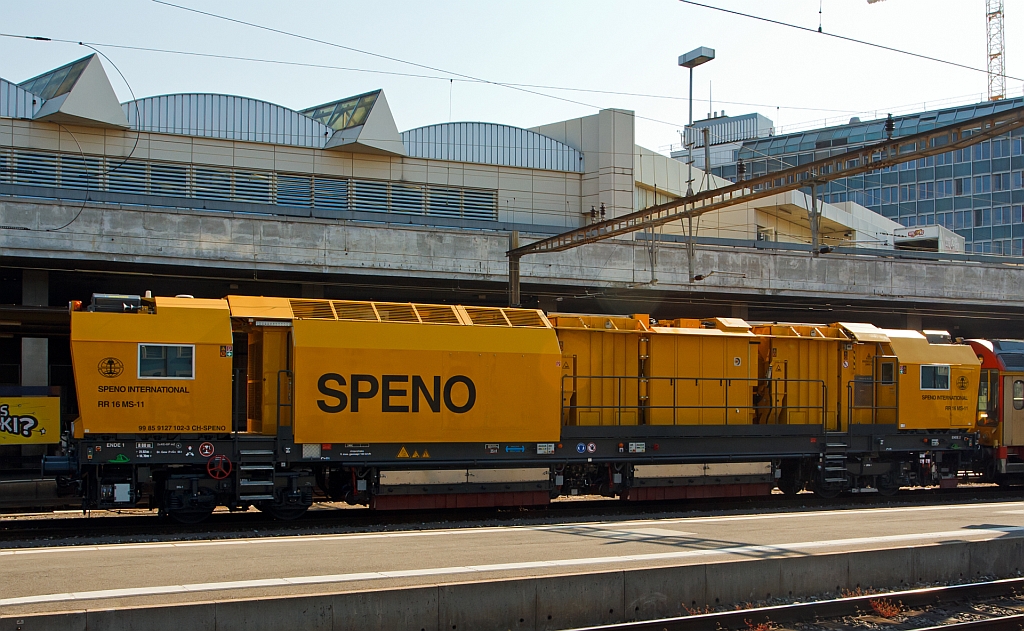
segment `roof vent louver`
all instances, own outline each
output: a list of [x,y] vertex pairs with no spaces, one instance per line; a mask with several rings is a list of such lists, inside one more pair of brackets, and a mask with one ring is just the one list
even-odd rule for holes
[[448,305],[433,305],[415,304],[415,308],[423,323],[452,324],[462,324],[454,308]]
[[421,321],[411,303],[386,303],[378,302],[374,304],[382,322],[405,322],[418,323]]
[[465,310],[474,325],[493,326],[511,326],[507,319],[500,308],[476,307],[465,307]]
[[378,321],[378,316],[371,303],[367,302],[349,301],[333,301],[333,304],[338,320],[374,321]]
[[543,319],[538,311],[527,309],[502,309],[505,315],[513,327],[546,327]]
[[295,319],[301,319],[335,320],[336,316],[329,300],[322,300],[290,299],[290,303]]

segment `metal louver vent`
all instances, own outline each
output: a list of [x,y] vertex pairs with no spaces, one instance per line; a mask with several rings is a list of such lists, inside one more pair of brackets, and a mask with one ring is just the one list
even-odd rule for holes
[[313,182],[314,192],[314,203],[315,207],[325,210],[340,211],[348,210],[349,205],[348,200],[348,180],[316,177]]
[[455,310],[452,306],[444,305],[432,305],[416,304],[415,308],[424,323],[453,324],[462,324]]
[[409,322],[418,323],[420,321],[412,305],[408,303],[381,303],[379,302],[374,304],[382,322]]
[[538,311],[527,309],[509,309],[503,309],[503,312],[513,327],[546,327],[543,319]]
[[23,184],[53,187],[57,185],[57,160],[55,155],[50,154],[15,151],[14,184]]
[[349,301],[333,301],[333,305],[339,320],[378,321],[378,316],[371,303],[367,302]]
[[470,317],[474,325],[497,326],[511,326],[500,308],[472,307],[465,307],[465,310]]
[[291,299],[290,302],[294,317],[297,319],[308,319],[335,320],[336,316],[329,300],[309,300]]

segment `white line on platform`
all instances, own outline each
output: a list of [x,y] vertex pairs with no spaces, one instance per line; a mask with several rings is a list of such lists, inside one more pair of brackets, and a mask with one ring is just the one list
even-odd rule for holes
[[[151,550],[171,548],[312,543],[372,539],[476,535],[500,533],[559,531],[579,532],[630,529],[636,527],[678,525],[694,526],[711,523],[836,516],[847,516],[859,514],[885,514],[977,509],[1018,508],[1024,514],[1024,503],[1018,502],[965,504],[935,506],[899,507],[781,513],[711,517],[688,517],[664,519],[646,519],[612,522],[579,522],[564,524],[525,526],[508,526],[367,533],[346,533],[340,534],[245,538],[180,542],[160,542],[7,549],[0,549],[0,557],[41,554]],[[690,533],[680,531],[676,536],[686,536]],[[996,512],[1010,514],[1005,510]]]
[[767,545],[753,545],[645,554],[476,565],[297,577],[273,578],[207,583],[142,587],[50,594],[0,599],[0,607],[18,605],[200,592],[222,590],[280,587],[332,583],[347,583],[381,579],[482,573],[486,572],[562,568],[581,566],[688,559],[723,555],[762,559],[843,547],[923,541],[933,543],[948,539],[964,540],[981,536],[986,540],[1013,534],[1019,537],[1024,531],[1024,527],[1001,527],[997,528],[968,528],[946,531]]

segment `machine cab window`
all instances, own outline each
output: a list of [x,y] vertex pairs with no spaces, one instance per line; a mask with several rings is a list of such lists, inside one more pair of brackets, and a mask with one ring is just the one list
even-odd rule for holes
[[950,365],[922,365],[920,369],[921,371],[921,390],[949,390]]
[[138,359],[139,379],[194,379],[194,345],[139,344]]
[[997,412],[999,401],[999,371],[994,369],[983,369],[981,372],[981,377],[979,386],[978,411],[987,413],[993,415]]

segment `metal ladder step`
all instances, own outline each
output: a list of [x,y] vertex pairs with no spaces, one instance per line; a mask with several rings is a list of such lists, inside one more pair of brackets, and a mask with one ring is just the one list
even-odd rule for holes
[[239,471],[274,471],[275,469],[273,465],[261,464],[241,464],[237,467]]
[[245,479],[239,480],[239,486],[246,486],[250,487],[255,486],[266,487],[268,486],[273,487],[275,482],[269,481],[260,481]]
[[240,495],[239,498],[241,500],[273,500],[275,499],[273,495]]
[[826,478],[823,480],[827,483],[836,482],[845,482],[848,480],[844,477],[840,478]]

